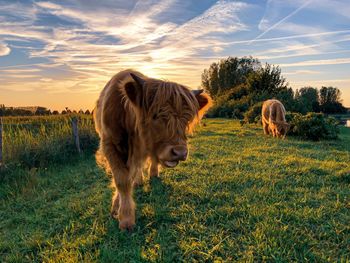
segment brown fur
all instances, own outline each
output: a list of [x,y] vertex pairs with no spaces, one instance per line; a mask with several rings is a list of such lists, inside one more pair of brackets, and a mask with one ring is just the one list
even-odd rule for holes
[[191,132],[207,110],[211,105],[211,100],[209,96],[201,91],[193,92],[186,87],[176,83],[149,78],[138,72],[131,70],[125,70],[115,75],[106,85],[101,93],[94,111],[95,126],[100,138],[100,148],[96,155],[97,161],[112,173],[113,182],[117,189],[113,198],[111,212],[114,217],[118,217],[120,229],[131,229],[135,223],[135,205],[132,197],[133,185],[142,183],[143,174],[142,170],[148,158],[151,163],[149,171],[150,176],[158,176],[159,165],[166,167],[173,167],[187,158],[187,141],[186,134]]
[[285,138],[286,135],[290,127],[290,126],[286,121],[285,117],[286,111],[282,103],[279,101],[275,99],[271,99],[264,102],[262,108],[262,123],[264,132],[267,136],[271,132],[273,136],[274,137]]

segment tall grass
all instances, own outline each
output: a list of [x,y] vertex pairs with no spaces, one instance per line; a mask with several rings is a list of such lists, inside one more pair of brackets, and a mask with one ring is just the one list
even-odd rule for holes
[[80,141],[83,152],[88,153],[93,151],[96,147],[98,142],[91,115],[65,115],[63,116],[47,116],[13,117],[3,117],[3,153],[4,163],[8,166],[41,167],[46,166],[52,163],[62,163],[67,161],[78,154],[74,142],[71,121],[74,116],[80,120],[78,124]]

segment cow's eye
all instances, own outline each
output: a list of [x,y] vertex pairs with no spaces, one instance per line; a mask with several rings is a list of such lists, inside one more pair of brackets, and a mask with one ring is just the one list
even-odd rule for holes
[[154,119],[152,120],[156,120],[158,118],[158,114],[154,114],[152,118]]

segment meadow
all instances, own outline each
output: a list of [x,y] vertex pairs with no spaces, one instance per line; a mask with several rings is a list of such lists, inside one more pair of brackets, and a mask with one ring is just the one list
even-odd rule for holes
[[79,118],[79,133],[81,146],[86,152],[90,152],[94,151],[98,143],[97,136],[95,132],[91,115],[86,115],[82,114],[76,115],[71,115],[36,116],[22,117],[5,117],[2,119],[3,125],[3,155],[4,163],[8,166],[18,166],[30,168],[35,167],[46,167],[53,163],[64,163],[70,160],[77,153],[74,142],[72,131],[72,118]]
[[[339,140],[314,142],[288,137],[284,140],[263,136],[261,127],[257,125],[240,125],[238,121],[223,119],[206,119],[190,140],[190,159],[174,169],[163,170],[160,179],[148,180],[134,192],[137,205],[137,226],[132,233],[119,231],[117,222],[110,218],[109,212],[112,190],[108,187],[110,179],[95,163],[93,153],[97,143],[91,123],[87,120],[81,130],[85,132],[82,156],[75,153],[68,122],[62,129],[54,128],[49,132],[38,128],[38,132],[32,133],[33,140],[21,142],[15,134],[11,136],[5,134],[5,145],[10,145],[11,139],[22,146],[28,143],[28,153],[33,147],[41,153],[41,161],[30,161],[25,165],[11,165],[1,173],[0,184],[0,262],[198,262],[255,262],[259,261],[288,262],[348,262],[350,258],[350,129],[342,126]],[[12,153],[6,156],[7,163],[14,163],[19,154],[14,150],[19,147],[5,146]],[[23,160],[32,160],[24,155]]]

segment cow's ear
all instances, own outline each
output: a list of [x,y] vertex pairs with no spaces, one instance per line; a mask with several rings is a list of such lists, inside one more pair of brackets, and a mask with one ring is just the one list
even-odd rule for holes
[[146,81],[142,78],[134,74],[135,73],[130,73],[131,76],[137,84],[141,87],[143,87]]
[[145,80],[138,76],[132,73],[130,73],[130,74],[134,81],[126,83],[125,86],[125,91],[128,98],[131,102],[137,106],[143,106],[141,105],[142,103],[143,89],[145,82]]
[[208,109],[212,106],[212,100],[210,96],[206,93],[205,94],[203,89],[200,90],[194,90],[192,91],[196,98],[198,102],[199,106],[199,115],[202,116],[203,116]]

